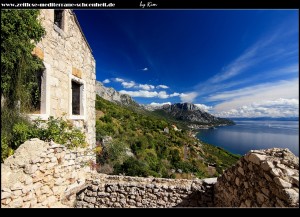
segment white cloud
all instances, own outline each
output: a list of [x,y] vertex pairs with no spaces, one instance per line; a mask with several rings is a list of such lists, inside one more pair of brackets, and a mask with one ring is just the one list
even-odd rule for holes
[[[246,49],[238,56],[226,65],[216,74],[205,82],[202,82],[195,86],[195,90],[199,93],[199,96],[204,96],[211,93],[228,88],[237,87],[243,84],[248,84],[252,81],[257,82],[263,79],[268,80],[266,79],[280,77],[286,74],[292,75],[298,73],[299,66],[298,62],[290,62],[289,65],[280,65],[277,63],[286,63],[287,58],[298,57],[298,44],[281,43],[289,33],[280,26],[275,32],[270,32],[250,46]],[[263,62],[274,63],[275,68],[270,68],[265,71],[257,71],[258,65]],[[237,80],[235,78],[245,72],[250,72],[250,69],[254,76],[247,76],[247,79],[240,78]]]
[[[212,108],[215,115],[227,117],[245,117],[266,116],[277,117],[298,116],[299,102],[294,100],[299,99],[299,61],[286,63],[289,57],[295,57],[298,53],[298,44],[289,45],[285,43],[280,43],[286,35],[281,28],[277,32],[273,32],[255,43],[247,49],[239,56],[226,66],[218,73],[206,81],[195,86],[194,90],[198,93],[198,97],[203,95],[204,102],[212,102],[219,103]],[[264,62],[275,67],[262,71],[257,71],[259,64]],[[246,72],[253,75],[241,77],[241,75]],[[181,100],[184,101],[187,96],[181,93]],[[273,81],[277,79],[275,82],[264,82],[267,80]]]
[[[120,82],[121,84],[124,88],[135,88],[145,90],[150,90],[155,89],[155,86],[150,84],[138,84],[133,81],[125,81],[124,79],[120,78],[115,78],[116,83],[117,82]],[[107,80],[109,81],[107,78],[105,81]],[[103,82],[105,83],[104,80]]]
[[165,85],[157,85],[156,88],[159,89],[159,88],[164,89],[168,89],[169,87]]
[[105,84],[110,83],[110,80],[108,79],[106,79],[102,82]]
[[271,39],[267,38],[269,39],[264,39],[259,41],[246,50],[245,52],[233,61],[227,66],[225,67],[223,71],[217,74],[209,80],[209,82],[214,83],[218,83],[229,79],[239,74],[246,69],[269,57],[269,55],[267,54],[263,54],[263,52],[259,52],[260,50],[265,48],[268,45],[275,39],[273,38]]
[[197,95],[197,94],[193,92],[189,93],[180,93],[174,92],[170,94],[163,90],[164,91],[151,91],[156,88],[160,88],[165,89],[169,88],[168,86],[164,85],[159,85],[155,87],[154,85],[148,84],[140,84],[136,83],[133,81],[126,81],[123,79],[119,78],[115,78],[115,82],[120,82],[123,87],[126,88],[131,88],[140,89],[136,91],[131,91],[121,90],[120,93],[127,94],[133,97],[142,97],[149,98],[156,97],[162,99],[167,99],[167,98],[179,96],[182,100],[189,102],[191,102]]
[[258,103],[253,103],[247,106],[243,106],[216,113],[217,116],[224,117],[298,117],[299,115],[299,100],[294,98],[293,99],[289,99],[279,98],[280,99],[262,101]]
[[212,106],[208,106],[204,104],[195,104],[196,106],[204,111],[209,112],[211,110],[212,110],[213,107]]
[[166,91],[161,91],[158,93],[158,97],[162,99],[165,99],[170,97],[171,96],[167,94]]
[[124,79],[119,78],[115,78],[115,81],[118,82],[124,82]]
[[215,115],[223,117],[282,117],[299,116],[299,99],[299,88],[298,79],[293,79],[293,80],[273,82],[274,83],[267,83],[255,85],[237,90],[231,91],[227,91],[213,95],[208,98],[208,101],[225,101],[216,105],[213,110]]
[[148,71],[148,68],[146,67],[141,70],[145,71]]
[[154,92],[143,90],[135,91],[131,91],[121,90],[120,93],[125,94],[127,94],[133,97],[141,97],[150,98],[157,97],[158,94],[155,90]]
[[165,105],[171,105],[171,102],[167,102],[159,103],[153,102],[149,104],[150,106],[155,107],[159,107]]
[[295,79],[287,81],[280,81],[271,83],[267,83],[255,85],[240,89],[231,91],[227,91],[213,95],[209,96],[206,101],[225,101],[218,104],[213,108],[217,112],[226,111],[231,109],[235,109],[243,106],[247,106],[253,103],[257,103],[269,100],[273,100],[281,98],[289,99],[294,98],[299,98],[299,88],[298,79]]
[[141,90],[135,91],[131,91],[121,90],[120,93],[125,94],[127,94],[133,97],[140,97],[151,98],[158,97],[156,98],[166,99],[172,97],[177,96],[177,93],[173,94],[167,94],[166,91],[161,91],[159,92],[155,91]]
[[180,94],[180,98],[182,102],[193,102],[193,100],[199,95],[195,92],[191,92],[189,93],[182,93]]
[[170,97],[180,96],[182,94],[175,92],[172,94],[170,94]]
[[125,88],[131,88],[135,86],[135,82],[133,81],[128,82],[124,81],[120,84]]
[[151,90],[155,88],[153,85],[145,84],[139,84],[139,85],[135,87],[140,88],[144,90]]

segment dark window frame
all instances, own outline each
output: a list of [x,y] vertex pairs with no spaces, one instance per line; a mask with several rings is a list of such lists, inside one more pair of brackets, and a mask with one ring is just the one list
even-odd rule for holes
[[79,83],[74,80],[71,81],[72,97],[72,115],[81,115],[82,113],[82,92],[83,84]]
[[54,9],[54,24],[59,28],[63,30],[64,26],[64,10],[60,9]]

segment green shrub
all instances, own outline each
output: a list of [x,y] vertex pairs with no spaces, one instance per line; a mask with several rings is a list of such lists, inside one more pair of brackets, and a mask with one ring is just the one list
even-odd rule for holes
[[1,136],[1,161],[2,163],[4,159],[5,159],[14,153],[14,151],[9,145],[9,144],[8,140],[6,136]]
[[[82,147],[86,147],[87,145],[85,141],[85,134],[78,129],[73,128],[71,124],[61,118],[56,119],[52,116],[45,122],[38,119],[32,124],[28,121],[22,117],[18,117],[15,113],[15,124],[11,123],[11,131],[7,131],[10,129],[8,127],[1,129],[1,160],[2,162],[9,156],[23,143],[27,140],[34,138],[38,138],[45,141],[50,141],[52,140],[57,143],[64,145],[69,148]],[[4,118],[13,117],[12,113],[9,115],[2,113]]]
[[99,156],[97,158],[98,162],[102,164],[107,163],[108,163],[113,166],[117,164],[122,164],[128,157],[126,153],[127,146],[124,142],[117,140],[115,140],[111,142],[107,144],[106,144]]
[[31,134],[30,130],[32,126],[28,120],[23,116],[21,115],[17,109],[10,109],[6,106],[1,107],[1,162],[2,162],[9,156],[13,154],[14,150],[18,148],[20,144],[22,144],[28,137],[29,139]]
[[42,140],[46,141],[50,141],[52,140],[57,143],[64,145],[69,148],[82,147],[86,147],[85,138],[85,134],[78,129],[74,128],[71,124],[61,118],[56,118],[56,119],[52,116],[50,116],[47,122],[43,124],[43,121],[39,120],[35,120],[34,123],[34,127],[35,131],[34,135],[41,139]]
[[197,172],[197,168],[194,167],[191,163],[183,161],[179,161],[181,162],[177,162],[175,165],[175,166],[177,169],[181,169],[183,172],[188,173]]
[[33,134],[32,126],[27,124],[23,122],[19,122],[21,123],[16,123],[13,127],[12,135],[13,135],[12,147],[13,149],[17,149],[19,146],[19,145],[23,143],[27,140],[31,138],[35,137],[34,132]]
[[125,174],[131,176],[138,176],[147,177],[149,174],[149,169],[145,163],[140,161],[133,157],[129,157],[121,166],[120,164],[116,164],[114,168],[114,173],[117,174],[122,173],[120,174]]

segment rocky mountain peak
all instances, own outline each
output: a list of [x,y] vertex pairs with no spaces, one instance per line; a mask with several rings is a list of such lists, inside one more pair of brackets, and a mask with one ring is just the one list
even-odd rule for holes
[[169,115],[178,120],[187,122],[203,124],[220,125],[229,125],[234,124],[234,122],[230,120],[216,117],[204,111],[194,104],[190,103],[174,103],[176,104],[169,105],[165,105],[158,109],[159,110],[164,112]]
[[96,93],[97,94],[104,99],[109,101],[112,102],[119,103],[126,106],[131,105],[139,106],[130,96],[126,94],[122,94],[117,91],[113,88],[105,87],[101,82],[97,81],[96,80],[96,85],[95,89]]
[[176,103],[170,106],[175,107],[179,109],[189,111],[193,111],[200,110],[200,108],[195,105],[191,103],[186,103],[188,102],[184,103]]

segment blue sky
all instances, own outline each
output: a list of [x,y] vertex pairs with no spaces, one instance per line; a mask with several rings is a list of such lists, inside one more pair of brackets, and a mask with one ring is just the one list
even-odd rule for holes
[[103,82],[105,86],[114,88],[118,91],[131,95],[139,103],[157,105],[164,103],[191,102],[211,113],[223,117],[284,117],[299,116],[299,35],[298,10],[74,10],[92,50],[96,61],[96,80]]

